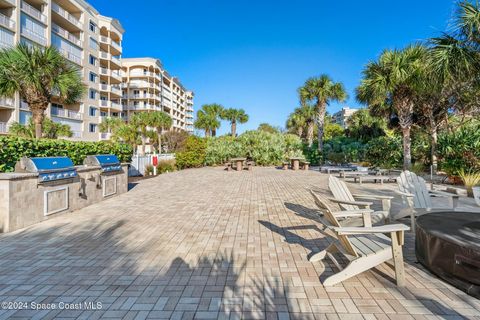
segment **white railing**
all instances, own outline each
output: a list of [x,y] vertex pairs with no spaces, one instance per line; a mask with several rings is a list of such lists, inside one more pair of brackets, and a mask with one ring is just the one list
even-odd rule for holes
[[100,68],[100,73],[103,75],[108,75],[110,74],[109,69],[105,68]]
[[119,51],[121,52],[122,51],[121,44],[115,41],[116,40],[111,40],[111,43],[112,47],[113,47]]
[[107,100],[100,100],[102,108],[103,107],[108,107],[109,105],[109,101]]
[[104,51],[100,51],[100,57],[103,59],[110,59],[110,54]]
[[3,40],[5,39],[0,39],[0,48],[2,49],[6,49],[10,48],[14,46],[14,42],[13,41],[11,42],[7,42]]
[[8,127],[7,123],[3,122],[0,122],[0,133],[8,133]]
[[100,36],[100,42],[107,44],[110,44],[111,43],[111,39],[106,36]]
[[80,131],[72,131],[72,138],[82,138],[82,132]]
[[37,33],[31,30],[24,27],[22,27],[21,34],[27,37],[35,42],[39,43],[40,45],[44,46],[47,44],[47,40],[45,36]]
[[21,8],[24,12],[33,17],[39,20],[44,23],[48,22],[47,21],[47,17],[43,14],[37,9],[24,1],[22,1],[21,4]]
[[121,109],[122,107],[119,103],[115,102],[111,102],[111,107],[117,109]]
[[82,27],[81,23],[78,18],[77,18],[61,7],[57,4],[56,3],[52,3],[52,11],[53,11],[57,13],[61,16],[68,20],[71,23],[80,28]]
[[[129,168],[128,174],[129,176],[133,176],[144,175],[145,173],[145,169],[147,165],[151,165],[153,163],[152,156],[154,155],[148,155],[142,156],[138,155],[134,155],[132,158],[131,164]],[[159,155],[155,155],[158,157],[158,161],[170,160],[175,159],[175,154],[168,153],[164,153]]]
[[70,52],[62,48],[58,48],[59,52],[65,57],[71,61],[79,65],[83,64],[82,63],[82,58],[77,56]]
[[62,117],[77,120],[81,120],[82,118],[82,114],[78,112],[72,110],[54,107],[51,107],[51,115],[54,116]]
[[103,91],[109,91],[109,85],[107,84],[101,84],[100,89]]
[[14,105],[14,99],[12,98],[7,98],[4,97],[0,98],[0,104],[1,106],[12,107],[13,109]]
[[121,65],[121,62],[119,58],[115,56],[112,55],[111,57],[111,61],[117,65]]
[[0,25],[2,25],[8,28],[13,29],[15,28],[15,22],[13,20],[6,16],[0,13]]
[[111,86],[111,92],[117,95],[121,96],[122,94],[122,90],[114,86]]
[[52,24],[52,30],[59,35],[80,47],[82,46],[82,41],[77,37],[72,34],[68,31],[57,25],[53,23]]
[[122,78],[119,72],[115,70],[113,70],[112,72],[111,70],[111,75],[114,79],[115,78],[120,81],[122,80]]

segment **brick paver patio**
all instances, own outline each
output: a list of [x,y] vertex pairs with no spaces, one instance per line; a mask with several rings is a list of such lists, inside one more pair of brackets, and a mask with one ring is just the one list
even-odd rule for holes
[[[393,271],[386,265],[360,275],[334,287],[324,288],[320,281],[333,272],[333,264],[328,260],[312,264],[305,259],[309,253],[318,251],[327,246],[330,241],[311,214],[315,206],[305,187],[314,186],[326,189],[327,176],[314,171],[304,172],[283,171],[270,168],[256,168],[251,172],[226,172],[219,168],[204,168],[173,173],[142,181],[126,194],[70,214],[66,214],[17,232],[0,236],[0,302],[22,302],[15,307],[26,310],[1,310],[0,318],[15,318],[142,319],[146,318],[205,319],[223,318],[316,319],[480,319],[480,301],[444,283],[415,263],[412,235],[408,235],[405,248],[407,283],[405,288],[397,288],[392,281]],[[376,186],[382,194],[390,194],[392,185]],[[31,306],[47,309],[50,302],[58,309],[28,310]],[[361,191],[373,192],[373,184],[364,184]],[[10,306],[2,303],[2,309]]]

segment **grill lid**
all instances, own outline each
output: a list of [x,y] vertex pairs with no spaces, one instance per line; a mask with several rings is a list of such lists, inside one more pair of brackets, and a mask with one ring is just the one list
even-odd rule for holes
[[16,168],[16,172],[25,172],[38,173],[38,179],[40,183],[65,179],[74,178],[78,176],[76,169],[71,159],[67,157],[36,157],[30,158],[24,157],[17,163]]
[[99,166],[101,167],[103,172],[121,171],[121,165],[119,160],[117,156],[112,154],[107,154],[109,155],[90,155],[86,157],[84,161],[84,165],[89,166]]

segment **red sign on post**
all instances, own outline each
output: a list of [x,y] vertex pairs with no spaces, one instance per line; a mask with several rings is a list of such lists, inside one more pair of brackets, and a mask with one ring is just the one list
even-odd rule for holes
[[158,164],[158,158],[157,156],[153,156],[152,158],[152,162],[153,166],[157,166]]

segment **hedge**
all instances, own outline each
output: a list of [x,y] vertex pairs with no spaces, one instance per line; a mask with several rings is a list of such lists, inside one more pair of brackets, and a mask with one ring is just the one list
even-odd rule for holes
[[83,164],[84,159],[87,155],[98,154],[114,154],[118,156],[121,162],[130,162],[133,151],[132,147],[126,144],[108,142],[106,141],[96,142],[73,141],[57,139],[30,139],[11,136],[0,137],[0,172],[12,172],[16,163],[21,157],[36,157],[59,156],[67,156],[71,158],[75,165],[79,165]]

